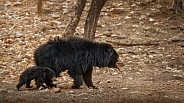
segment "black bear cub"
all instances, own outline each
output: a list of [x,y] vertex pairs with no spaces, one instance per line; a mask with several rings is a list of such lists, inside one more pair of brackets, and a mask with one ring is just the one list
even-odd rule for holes
[[26,84],[26,88],[31,88],[34,86],[30,86],[31,81],[34,79],[35,79],[35,83],[37,86],[38,89],[41,85],[44,89],[45,87],[44,83],[49,87],[56,87],[56,85],[52,83],[52,81],[53,83],[52,78],[55,77],[55,72],[52,70],[46,67],[42,67],[34,66],[32,67],[27,68],[24,72],[23,70],[23,72],[20,76],[20,78],[19,82],[16,87],[17,87],[17,90],[19,90],[19,88],[25,84]]

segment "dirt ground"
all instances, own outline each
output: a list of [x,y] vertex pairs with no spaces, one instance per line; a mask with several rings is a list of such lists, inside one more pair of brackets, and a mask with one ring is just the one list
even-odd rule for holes
[[[184,48],[177,45],[179,41],[184,41],[184,15],[180,14],[175,14],[167,8],[173,4],[162,5],[155,2],[150,2],[154,0],[137,0],[133,2],[128,2],[128,0],[109,0],[102,10],[97,29],[96,36],[96,41],[111,43],[119,54],[120,60],[124,62],[125,66],[121,67],[121,72],[114,68],[94,68],[93,75],[94,84],[100,88],[98,89],[89,89],[84,85],[79,89],[71,89],[72,81],[66,72],[61,73],[61,77],[57,78],[54,82],[59,87],[55,88],[42,90],[30,89],[26,89],[24,85],[19,92],[15,87],[18,81],[21,72],[28,67],[34,65],[33,58],[33,52],[39,45],[45,43],[49,38],[53,38],[56,36],[62,36],[63,33],[69,19],[73,12],[73,7],[75,0],[52,0],[43,2],[44,14],[42,17],[38,17],[36,13],[36,1],[32,0],[0,0],[0,71],[0,103],[39,103],[94,103],[144,103],[184,103]],[[84,30],[83,27],[89,6],[89,2],[84,11],[77,29],[77,31],[81,36]]]

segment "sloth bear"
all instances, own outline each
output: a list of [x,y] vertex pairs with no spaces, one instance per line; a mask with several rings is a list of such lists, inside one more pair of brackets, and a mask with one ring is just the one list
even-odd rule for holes
[[56,87],[56,85],[51,83],[53,82],[52,79],[54,76],[55,78],[55,72],[47,67],[42,67],[34,66],[32,67],[27,68],[24,72],[23,70],[23,72],[20,76],[20,78],[19,82],[16,87],[17,87],[17,90],[19,90],[19,89],[22,85],[26,84],[26,88],[32,88],[32,86],[30,86],[31,81],[34,79],[35,79],[35,83],[37,86],[38,89],[41,85],[44,89],[45,87],[44,82],[47,86],[52,87]]
[[61,74],[60,73],[68,69],[68,73],[74,80],[72,88],[78,88],[82,85],[84,80],[86,85],[90,88],[97,89],[97,87],[93,85],[92,78],[92,73],[93,67],[118,67],[117,62],[119,57],[117,53],[110,44],[92,41],[90,41],[86,39],[74,36],[70,36],[62,39],[58,38],[53,39],[55,40],[50,40],[46,43],[41,45],[35,50],[34,55],[34,59],[35,65],[42,67],[46,67],[50,68],[56,73],[56,77],[57,77]]

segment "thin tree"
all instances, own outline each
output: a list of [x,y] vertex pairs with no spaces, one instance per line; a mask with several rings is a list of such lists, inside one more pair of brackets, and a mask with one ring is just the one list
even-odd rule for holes
[[88,15],[85,23],[84,30],[84,37],[90,40],[94,40],[95,38],[96,29],[98,21],[100,14],[100,12],[102,8],[105,4],[107,0],[92,0],[89,12],[88,11]]
[[77,3],[74,8],[75,10],[74,14],[72,16],[70,21],[69,21],[65,30],[65,32],[64,36],[73,35],[75,32],[75,30],[80,20],[80,19],[82,12],[84,9],[86,2],[86,0],[77,0]]
[[183,5],[183,0],[174,0],[173,10],[178,13],[184,13],[182,5]]
[[43,14],[42,5],[42,0],[38,0],[37,10],[38,16],[41,16]]
[[[102,8],[105,4],[107,0],[92,0],[89,12],[88,11],[88,15],[85,23],[84,30],[84,37],[90,40],[93,40],[95,38],[95,34],[98,20],[99,18],[100,12]],[[77,26],[80,19],[81,14],[84,9],[86,2],[86,0],[78,0],[76,5],[75,8],[75,12],[68,24],[65,30],[65,36],[72,35],[75,33],[75,30]]]

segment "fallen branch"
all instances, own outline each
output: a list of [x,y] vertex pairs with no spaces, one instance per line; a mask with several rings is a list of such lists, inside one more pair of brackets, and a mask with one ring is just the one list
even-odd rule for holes
[[151,45],[156,46],[160,44],[158,43],[152,43],[151,41],[143,43],[122,43],[120,42],[107,40],[107,42],[113,43],[118,45],[125,46],[153,46]]

